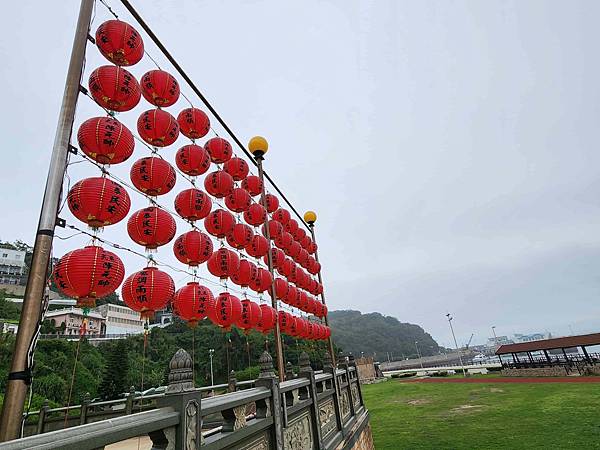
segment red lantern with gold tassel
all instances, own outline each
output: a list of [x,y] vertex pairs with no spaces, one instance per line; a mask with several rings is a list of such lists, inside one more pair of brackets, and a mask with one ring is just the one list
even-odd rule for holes
[[201,285],[197,282],[189,282],[175,293],[173,300],[173,312],[183,320],[187,322],[190,327],[195,327],[199,321],[207,317],[209,313],[214,310],[215,304],[215,300],[211,291],[206,287]]
[[258,267],[253,263],[245,259],[240,259],[238,271],[231,274],[230,279],[236,284],[242,287],[248,287],[250,284],[256,277],[258,273]]
[[224,163],[231,159],[233,153],[231,145],[228,141],[219,137],[215,137],[210,139],[206,142],[204,146],[211,158],[212,162],[219,164]]
[[172,216],[167,212],[160,208],[152,206],[137,211],[131,215],[128,221],[127,228],[128,233],[132,240],[138,244],[145,246],[146,250],[151,250],[168,243],[174,238],[176,231],[176,223]]
[[232,231],[226,236],[227,243],[231,246],[239,250],[243,249],[251,242],[253,235],[252,228],[245,224],[241,223],[236,223],[233,227]]
[[155,267],[146,267],[140,271],[132,274],[124,281],[122,289],[122,297],[126,305],[130,308],[140,313],[142,318],[149,318],[153,317],[156,311],[164,309],[172,299],[175,292],[175,287],[172,279],[167,273],[162,271]]
[[137,129],[140,136],[144,141],[153,146],[158,147],[165,147],[174,143],[177,139],[179,135],[179,126],[176,120],[172,115],[165,111],[157,108],[143,112],[139,117],[137,123]]
[[140,83],[142,94],[147,101],[156,106],[161,107],[167,107],[173,105],[178,99],[180,95],[180,88],[178,83],[174,76],[163,70],[150,70],[143,75],[140,81]]
[[145,157],[136,161],[132,166],[130,172],[130,178],[135,187],[142,192],[150,196],[159,196],[170,192],[175,185],[176,181],[176,174],[174,168],[165,160],[159,157]]
[[242,182],[241,187],[249,192],[252,197],[262,194],[262,188],[263,184],[259,177],[252,175],[248,175]]
[[194,267],[208,261],[213,252],[213,245],[209,236],[197,230],[191,230],[179,236],[174,243],[173,250],[176,257],[180,262]]
[[[279,249],[272,247],[271,248],[271,258],[273,266],[275,269],[279,269],[279,268],[283,263],[285,259],[285,255],[284,252]],[[264,264],[268,266],[268,254],[263,257]]]
[[212,206],[212,202],[209,196],[204,192],[198,189],[191,188],[179,192],[174,201],[175,211],[183,218],[190,221],[194,221],[204,219],[210,214]]
[[229,195],[225,196],[225,205],[232,211],[238,213],[246,212],[251,205],[252,200],[248,192],[241,188],[234,188]]
[[179,114],[177,118],[180,128],[181,133],[185,136],[191,139],[198,139],[205,136],[210,129],[210,121],[207,115],[202,110],[192,107],[182,110]]
[[286,334],[290,334],[290,331],[292,327],[292,321],[294,320],[294,316],[288,312],[284,311],[278,311],[278,315],[279,327],[281,332]]
[[93,71],[89,78],[89,91],[96,102],[102,107],[109,110],[120,112],[128,111],[134,108],[139,102],[141,98],[141,91],[138,82],[130,72],[120,67],[119,66],[102,66]]
[[252,203],[248,208],[243,215],[245,221],[249,224],[253,226],[258,226],[264,223],[267,217],[266,209],[261,205],[257,203]]
[[144,46],[142,38],[138,31],[132,25],[120,20],[108,20],[100,25],[96,31],[95,42],[102,55],[115,65],[120,66],[130,66],[135,64],[141,60],[144,54]]
[[239,270],[240,262],[239,258],[235,252],[223,247],[213,252],[213,253],[208,260],[207,267],[211,274],[221,279],[226,279]]
[[241,300],[241,313],[239,319],[235,323],[236,326],[244,331],[244,334],[248,334],[251,329],[256,329],[261,320],[262,314],[260,306],[254,302],[248,299]]
[[123,162],[131,156],[135,147],[133,134],[127,127],[117,120],[110,117],[96,117],[87,120],[80,126],[77,135],[79,146],[84,153],[94,160],[101,164],[115,164]]
[[287,296],[289,289],[289,284],[284,279],[280,278],[276,278],[274,283],[275,287],[275,292],[276,298],[283,301],[287,298]]
[[104,297],[114,292],[122,282],[125,274],[124,266],[120,258],[115,254],[98,246],[88,246],[82,249],[76,249],[64,255],[56,264],[53,272],[54,280],[59,290],[67,296],[77,299],[77,307],[94,307],[96,299]]
[[250,242],[245,248],[248,255],[256,258],[260,258],[264,256],[268,252],[269,246],[268,241],[262,236],[256,233],[252,238]]
[[238,321],[241,314],[241,309],[242,309],[240,300],[235,296],[227,292],[221,292],[215,299],[215,307],[209,315],[209,319],[216,325],[227,331],[231,328],[232,325]]
[[273,214],[273,219],[279,222],[284,226],[288,223],[291,218],[290,212],[282,208],[278,208]]
[[266,304],[260,304],[261,314],[261,318],[256,327],[257,330],[264,334],[269,333],[275,326],[277,319],[277,313],[275,309],[270,306]]
[[125,218],[129,211],[130,207],[130,199],[124,187],[108,178],[104,177],[93,177],[81,180],[72,187],[67,196],[67,202],[70,210],[76,218],[87,224],[93,228],[98,228],[114,224]]
[[223,169],[224,171],[230,174],[235,181],[240,181],[244,179],[248,175],[249,171],[249,167],[246,161],[238,157],[234,157],[225,162]]
[[271,194],[266,194],[265,196],[266,208],[269,214],[270,213],[274,213],[279,207],[279,201],[277,197]]
[[204,186],[207,192],[211,195],[217,198],[222,198],[227,196],[233,191],[234,187],[234,182],[232,177],[228,173],[220,170],[209,173],[206,177],[204,181]]
[[272,279],[271,275],[269,271],[263,268],[258,268],[257,274],[254,279],[250,281],[249,286],[253,290],[259,293],[266,291],[270,288],[272,283]]
[[177,167],[184,173],[191,176],[197,176],[206,172],[210,167],[210,157],[203,147],[194,144],[190,144],[184,146],[177,151],[175,158]]
[[269,235],[270,239],[274,241],[275,240],[279,238],[283,232],[283,227],[279,222],[272,219],[263,225],[262,230],[264,236],[266,237],[266,231],[265,229],[268,224],[269,230]]

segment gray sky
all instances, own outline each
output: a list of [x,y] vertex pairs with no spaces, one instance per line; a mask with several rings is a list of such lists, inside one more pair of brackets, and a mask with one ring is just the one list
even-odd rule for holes
[[[597,48],[600,3],[544,1],[465,2],[337,1],[326,2],[232,1],[137,1],[142,14],[240,138],[264,134],[271,141],[266,166],[299,210],[314,209],[319,215],[317,230],[328,302],[332,309],[348,308],[379,312],[421,325],[442,344],[451,345],[445,312],[453,312],[459,341],[465,342],[473,331],[475,342],[483,342],[496,324],[498,334],[539,331],[577,332],[598,331],[600,316],[599,156],[597,126],[599,102]],[[0,49],[4,107],[1,117],[4,140],[2,182],[4,213],[0,218],[0,239],[33,241],[78,8],[78,1],[46,2],[27,0],[8,3]],[[102,112],[87,98],[80,98],[76,124]],[[102,235],[140,249],[128,240],[123,221]],[[89,44],[84,84],[91,71],[106,61]],[[55,244],[56,257],[87,242],[82,236]],[[117,117],[134,130],[136,117],[150,105],[142,100],[136,109]],[[72,166],[69,172],[73,181],[98,173],[85,163]],[[131,162],[149,152],[138,143],[133,159],[113,171],[126,179]],[[146,37],[146,48],[166,70],[174,72]],[[143,260],[123,255],[129,273],[142,267]],[[153,66],[147,59],[130,69],[138,78]],[[92,31],[109,16],[99,3]],[[159,251],[158,258],[176,264],[169,245]],[[160,152],[171,160],[184,139]],[[188,186],[180,180],[174,192],[160,201],[170,206],[176,191]],[[108,0],[125,21],[130,19],[117,0]],[[183,98],[168,111],[175,115],[186,106]],[[134,197],[132,211],[146,205],[142,199]],[[173,275],[178,286],[186,281],[180,274]],[[178,233],[188,230],[178,221]],[[67,209],[62,215],[75,223]]]

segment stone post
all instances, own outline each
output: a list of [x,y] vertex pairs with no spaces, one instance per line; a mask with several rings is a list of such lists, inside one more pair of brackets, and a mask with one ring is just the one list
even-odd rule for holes
[[42,434],[44,431],[45,420],[49,406],[49,400],[45,399],[42,407],[39,412],[38,421],[36,432],[36,434]]
[[178,427],[161,430],[149,433],[155,448],[171,448],[184,449],[199,448],[202,442],[201,427],[201,394],[195,390],[193,383],[193,377],[192,360],[189,354],[183,349],[179,349],[172,358],[169,365],[168,384],[164,397],[158,398],[158,407],[171,407],[180,414],[180,421]]
[[271,392],[271,396],[270,400],[256,402],[257,413],[257,418],[264,418],[272,414],[274,426],[272,434],[272,441],[275,449],[283,449],[283,433],[281,409],[281,397],[279,389],[279,382],[273,370],[273,360],[270,354],[265,350],[259,359],[260,369],[261,371],[259,377],[255,382],[255,386],[268,388]]
[[83,399],[82,399],[80,411],[80,425],[84,425],[86,423],[87,419],[88,408],[90,401],[90,396],[89,392],[86,392]]
[[285,379],[287,380],[291,380],[294,378],[293,367],[290,361],[288,361],[286,365]]
[[[299,371],[298,378],[307,378],[310,383],[308,387],[308,397],[312,399],[312,404],[310,410],[311,416],[311,421],[313,429],[314,441],[318,449],[324,449],[324,446],[321,434],[321,427],[319,415],[319,409],[317,397],[317,392],[314,372],[310,364],[310,360],[308,354],[303,351],[299,357]],[[299,399],[303,400],[302,395]]]
[[336,373],[336,369],[333,365],[331,357],[329,352],[326,352],[324,356],[324,362],[323,367],[324,373],[328,373],[332,374],[331,386],[334,390],[333,398],[336,418],[337,426],[337,430],[342,430],[343,422],[342,422],[340,402],[340,392],[339,385]]
[[237,389],[237,381],[236,377],[235,372],[236,371],[232,370],[231,371],[228,378],[228,387],[227,391],[230,392],[235,392]]
[[126,410],[126,414],[132,414],[133,410],[135,395],[135,387],[131,385],[129,392],[129,393],[126,399],[126,403],[125,408]]

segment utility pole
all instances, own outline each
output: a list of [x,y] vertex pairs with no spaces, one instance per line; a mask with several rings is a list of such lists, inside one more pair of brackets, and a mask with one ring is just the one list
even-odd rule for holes
[[455,345],[458,354],[461,367],[462,368],[463,376],[466,377],[466,373],[464,365],[462,359],[461,353],[459,349],[455,335],[453,328],[452,323],[453,318],[449,312],[447,315],[446,313],[451,330]]
[[84,59],[94,0],[82,0],[77,23],[58,122],[50,163],[28,279],[23,301],[20,321],[7,382],[0,424],[0,442],[8,441],[20,437],[23,409],[28,387],[31,382],[31,368],[29,364],[29,353],[41,316],[42,298],[47,284],[47,274],[58,210],[62,194],[63,177],[66,169],[68,152],[83,68]]

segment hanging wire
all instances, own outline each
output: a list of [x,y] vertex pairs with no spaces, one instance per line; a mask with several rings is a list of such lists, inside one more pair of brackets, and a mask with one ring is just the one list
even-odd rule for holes
[[72,373],[69,389],[67,404],[65,412],[64,423],[63,428],[67,428],[68,417],[72,396],[72,392],[75,380],[77,366],[80,349],[81,342],[83,338],[83,334],[80,334],[80,338],[77,342],[75,358]]

